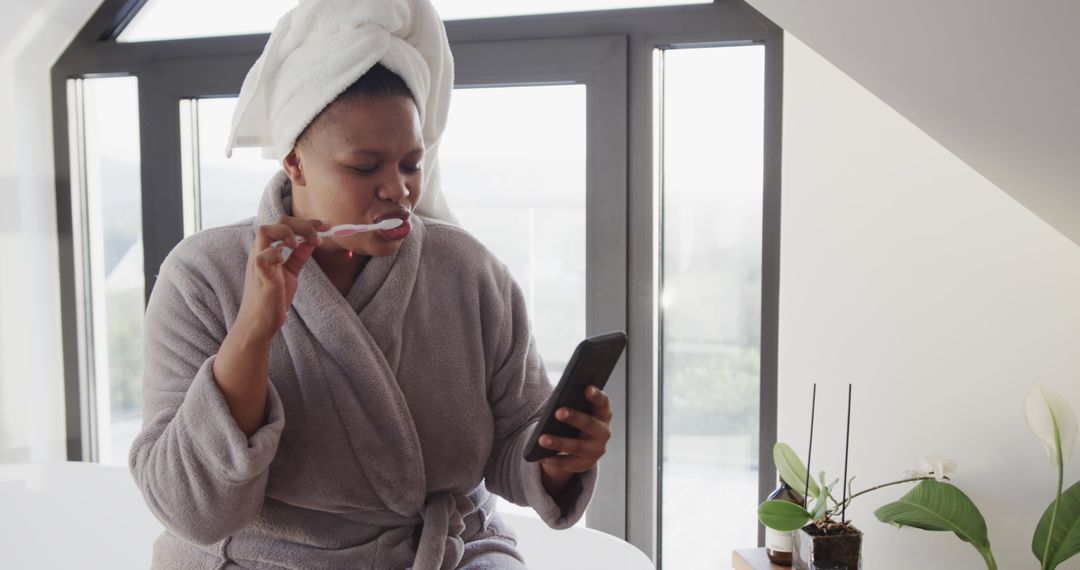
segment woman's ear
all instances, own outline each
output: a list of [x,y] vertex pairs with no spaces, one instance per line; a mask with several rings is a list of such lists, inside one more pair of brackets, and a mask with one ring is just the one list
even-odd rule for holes
[[283,167],[293,186],[306,186],[303,171],[303,166],[299,155],[295,146],[283,160],[282,163]]

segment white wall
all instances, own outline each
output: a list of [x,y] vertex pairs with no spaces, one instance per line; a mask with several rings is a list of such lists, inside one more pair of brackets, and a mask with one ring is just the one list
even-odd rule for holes
[[[812,381],[819,384],[813,472],[826,468],[831,478],[841,476],[847,383],[854,383],[850,470],[857,489],[896,479],[923,455],[936,451],[958,460],[960,469],[954,480],[979,505],[988,522],[991,542],[1001,568],[1037,568],[1029,547],[1035,523],[1053,496],[1056,478],[1039,443],[1027,429],[1023,413],[1023,397],[1040,380],[1080,406],[1080,249],[790,34],[786,42],[779,387],[779,436],[805,455]],[[876,521],[873,510],[907,491],[905,486],[860,497],[849,514],[865,534],[865,566],[878,570],[917,568],[980,568],[981,560],[973,548],[950,534],[896,529]],[[1067,485],[1080,478],[1079,459],[1067,468]],[[1076,558],[1066,567],[1080,568]]]
[[49,68],[96,7],[100,0],[5,0],[0,28],[0,200],[5,212],[0,228],[0,250],[3,254],[0,282],[0,462],[65,459],[65,452],[55,193],[53,171],[52,132]]

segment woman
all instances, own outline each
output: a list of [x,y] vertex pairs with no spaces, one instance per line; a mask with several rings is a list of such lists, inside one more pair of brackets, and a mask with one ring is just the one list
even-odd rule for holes
[[[523,461],[524,444],[551,389],[531,335],[521,294],[505,267],[461,228],[416,214],[424,194],[438,189],[424,174],[436,165],[433,149],[444,126],[453,70],[442,26],[427,0],[362,2],[307,0],[281,21],[242,89],[231,146],[247,143],[268,147],[282,159],[283,170],[268,183],[255,219],[198,233],[179,244],[163,264],[146,311],[144,426],[130,453],[131,469],[151,509],[167,528],[154,547],[155,568],[522,568],[512,534],[495,513],[492,492],[534,509],[555,529],[570,526],[584,513],[595,483],[597,462],[610,435],[611,408],[603,392],[589,392],[593,414],[561,410],[559,418],[581,430],[581,438],[542,437],[541,444],[562,453],[534,464]],[[319,238],[317,232],[342,223],[373,223],[390,218],[402,219],[400,228],[345,238]],[[338,33],[335,50],[304,50]],[[330,83],[349,81],[343,91]]]

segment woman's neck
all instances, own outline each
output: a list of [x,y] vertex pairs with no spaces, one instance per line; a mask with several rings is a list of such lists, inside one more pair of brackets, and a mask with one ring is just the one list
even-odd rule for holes
[[347,250],[324,250],[320,248],[315,250],[313,257],[330,280],[343,296],[347,295],[353,284],[369,260],[369,256],[356,255]]

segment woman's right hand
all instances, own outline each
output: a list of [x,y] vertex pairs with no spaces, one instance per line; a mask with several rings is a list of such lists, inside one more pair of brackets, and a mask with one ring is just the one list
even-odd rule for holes
[[[214,378],[239,428],[249,437],[265,424],[268,397],[269,353],[272,338],[283,325],[297,288],[299,273],[321,241],[316,232],[330,229],[319,220],[303,220],[283,215],[276,223],[259,226],[247,261],[243,297],[236,321],[226,336],[213,364]],[[279,240],[294,250],[287,260],[283,258],[281,248],[270,245]],[[303,245],[297,242],[299,235],[305,238]]]
[[[292,302],[297,289],[299,273],[322,240],[316,232],[329,229],[328,225],[318,220],[306,220],[283,215],[273,224],[260,225],[256,230],[255,240],[247,261],[243,296],[237,319],[237,325],[242,326],[250,337],[269,341],[284,324],[288,309]],[[294,250],[287,259],[283,258],[283,250],[286,246]],[[281,246],[275,247],[271,244],[278,241],[282,242]],[[304,237],[304,243],[298,243],[297,237]]]

